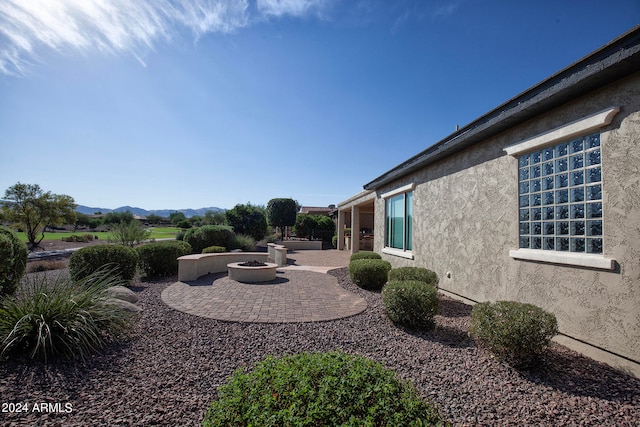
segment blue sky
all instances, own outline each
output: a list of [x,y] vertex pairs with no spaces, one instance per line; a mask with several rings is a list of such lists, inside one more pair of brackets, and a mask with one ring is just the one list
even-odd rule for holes
[[0,193],[18,182],[38,184],[45,190],[72,196],[78,204],[107,208],[129,205],[149,209],[176,209],[215,206],[228,209],[239,203],[265,204],[274,197],[292,197],[303,205],[325,206],[339,202],[362,190],[362,185],[452,133],[457,123],[461,127],[639,24],[639,0],[441,1],[415,0],[182,0],[1,0],[0,5]]

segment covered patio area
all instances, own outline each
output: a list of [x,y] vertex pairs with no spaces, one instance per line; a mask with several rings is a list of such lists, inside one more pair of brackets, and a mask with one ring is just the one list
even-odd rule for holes
[[374,230],[375,212],[374,208],[375,204],[376,193],[369,190],[365,190],[338,204],[337,235],[338,235],[337,246],[338,250],[346,250],[354,253],[361,250],[374,251]]

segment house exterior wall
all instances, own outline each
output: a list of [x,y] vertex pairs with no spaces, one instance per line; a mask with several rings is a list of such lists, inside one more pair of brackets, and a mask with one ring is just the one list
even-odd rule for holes
[[[385,202],[380,195],[413,182],[413,260],[386,254],[382,256],[394,266],[417,266],[429,268],[439,274],[441,290],[474,301],[515,300],[535,304],[556,314],[563,344],[640,376],[640,72],[562,106],[378,189],[375,204],[375,250],[381,253],[384,246]],[[604,233],[604,256],[617,262],[616,270],[603,270],[513,259],[508,252],[518,248],[518,187],[517,158],[508,155],[502,150],[506,147],[611,106],[621,107],[612,123],[601,129]]]

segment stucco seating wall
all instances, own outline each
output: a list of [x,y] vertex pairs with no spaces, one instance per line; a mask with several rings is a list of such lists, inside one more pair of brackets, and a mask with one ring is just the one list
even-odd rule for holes
[[272,243],[267,243],[268,255],[268,259],[273,262],[279,266],[287,266],[287,248],[283,245]]
[[278,244],[286,246],[287,249],[292,250],[322,250],[322,240],[287,240],[285,241],[279,241]]
[[227,272],[227,266],[229,263],[254,261],[267,262],[268,258],[268,253],[262,252],[229,252],[225,253],[197,254],[183,256],[178,258],[178,281],[193,281],[205,275],[214,273]]

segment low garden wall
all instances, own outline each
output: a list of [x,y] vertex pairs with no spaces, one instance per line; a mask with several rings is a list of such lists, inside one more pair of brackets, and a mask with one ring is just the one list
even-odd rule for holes
[[178,258],[178,281],[191,281],[208,274],[226,272],[227,270],[227,264],[239,262],[257,261],[264,262],[271,260],[279,266],[285,266],[287,262],[286,254],[288,249],[283,246],[274,244],[269,244],[269,252],[235,252],[196,254],[183,256]]
[[289,250],[322,250],[322,240],[287,240],[285,241],[279,241],[278,244],[283,245]]

